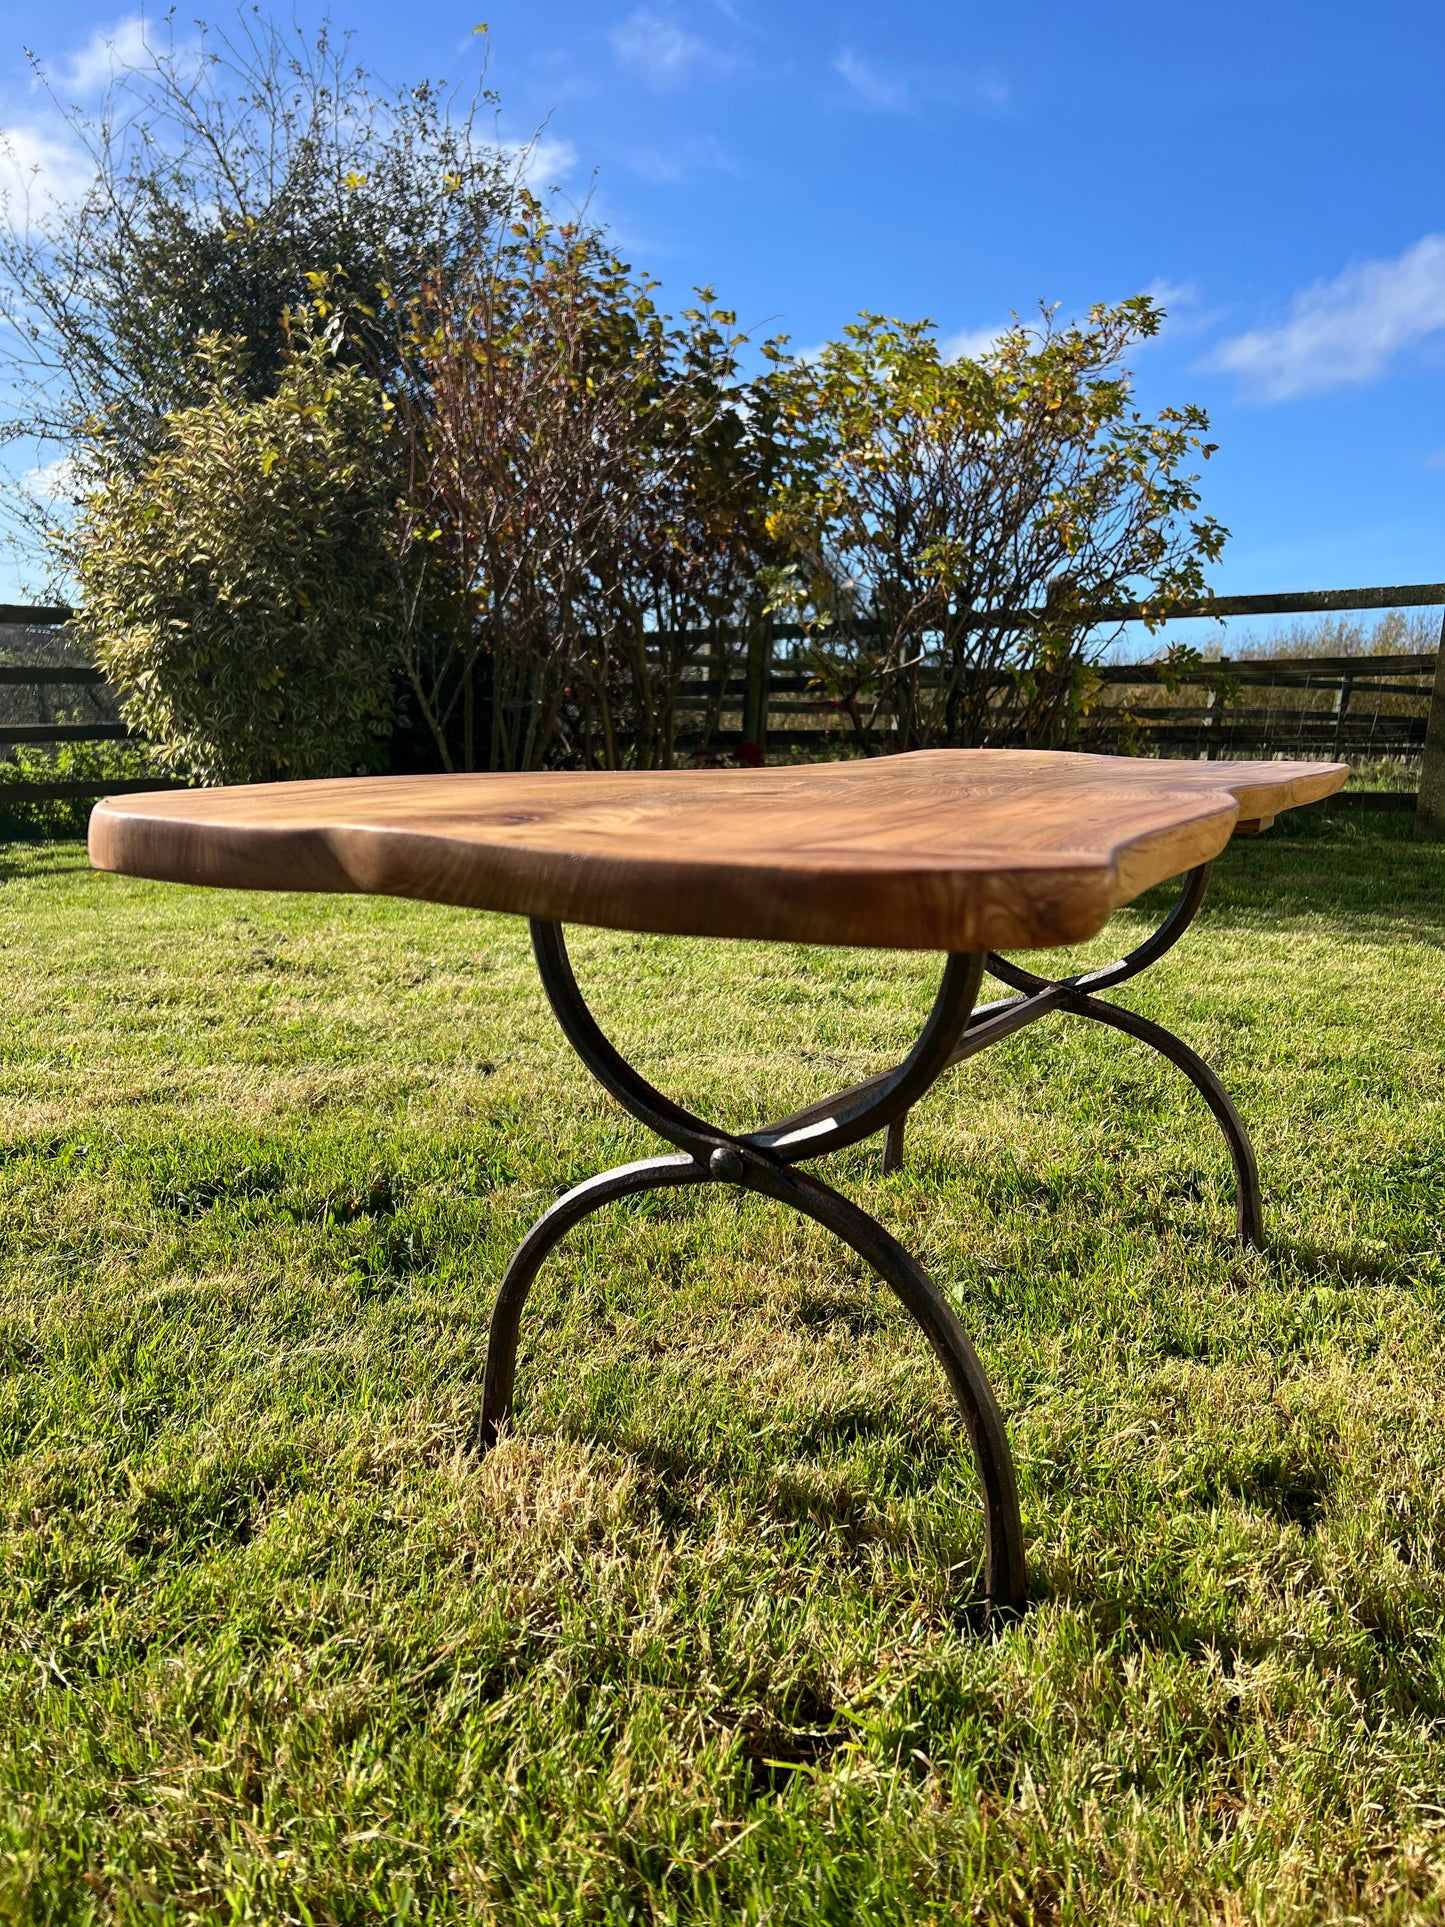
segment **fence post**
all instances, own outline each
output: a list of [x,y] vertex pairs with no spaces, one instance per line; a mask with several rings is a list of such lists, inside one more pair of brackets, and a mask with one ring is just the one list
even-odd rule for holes
[[1211,683],[1207,689],[1207,694],[1205,707],[1206,713],[1203,729],[1211,733],[1206,739],[1206,746],[1202,753],[1202,759],[1212,761],[1215,757],[1215,733],[1219,728],[1221,704],[1219,689]]
[[1335,722],[1335,731],[1332,752],[1333,760],[1340,760],[1345,728],[1353,690],[1353,676],[1342,675],[1337,686],[1333,707]]
[[1438,840],[1445,839],[1445,620],[1442,626],[1423,750],[1415,827],[1417,836]]
[[773,626],[771,618],[766,618],[753,626],[749,633],[746,666],[746,682],[742,726],[743,739],[765,750],[768,719],[773,639]]

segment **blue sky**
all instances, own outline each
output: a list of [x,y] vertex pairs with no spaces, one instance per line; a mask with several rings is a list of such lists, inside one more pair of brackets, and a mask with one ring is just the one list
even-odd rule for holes
[[[479,13],[431,1],[356,0],[333,13],[360,58],[395,82],[433,74],[466,86],[486,44],[508,141],[540,133],[539,171],[609,222],[629,259],[659,277],[672,304],[709,281],[758,335],[779,331],[810,347],[839,330],[859,308],[935,318],[942,334],[965,344],[1047,300],[1068,314],[1147,289],[1170,309],[1168,329],[1135,363],[1144,405],[1196,399],[1210,410],[1220,451],[1206,472],[1206,504],[1234,531],[1214,587],[1238,592],[1441,579],[1445,564],[1445,8],[1424,4],[1215,0],[1208,5],[1054,4],[998,10],[964,3],[879,6],[767,0],[475,0],[490,25],[485,44],[470,33]],[[52,133],[19,55],[28,44],[80,95],[104,74],[107,41],[126,47],[135,15],[78,0],[0,5],[0,122],[36,150]]]

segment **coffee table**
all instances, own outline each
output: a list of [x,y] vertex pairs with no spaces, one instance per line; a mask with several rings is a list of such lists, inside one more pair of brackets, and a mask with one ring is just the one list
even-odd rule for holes
[[[1262,1240],[1255,1158],[1234,1107],[1209,1067],[1170,1033],[1096,995],[1145,969],[1177,940],[1200,906],[1210,863],[1235,831],[1265,828],[1277,813],[1340,789],[1347,765],[1188,763],[1021,751],[929,751],[869,761],[731,771],[496,774],[354,779],[131,795],[102,802],[91,816],[90,853],[97,868],[183,883],[254,889],[388,894],[527,915],[543,985],[563,1030],[584,1063],[629,1112],[678,1149],[588,1178],[555,1202],[520,1244],[501,1283],[490,1330],[478,1438],[484,1448],[511,1417],[521,1316],[543,1259],[568,1230],[603,1204],[643,1190],[721,1182],[770,1196],[831,1229],[879,1273],[923,1329],[958,1399],[984,1496],[984,1603],[993,1616],[1023,1610],[1028,1582],[1013,1463],[1002,1413],[978,1357],[953,1308],[916,1259],[874,1218],[800,1166],[883,1131],[889,1164],[901,1158],[906,1114],[948,1067],[1045,1015],[1062,1010],[1103,1022],[1155,1046],[1190,1076],[1224,1127],[1236,1168],[1241,1236]],[[561,930],[570,921],[634,931],[946,952],[935,1003],[912,1049],[896,1067],[748,1134],[733,1134],[696,1116],[653,1087],[604,1036],[577,986]],[[1065,979],[1042,978],[998,953],[1069,945],[1095,936],[1114,909],[1178,874],[1188,876],[1179,902],[1153,935],[1113,966]],[[1017,996],[975,1009],[985,970],[1016,988]]]

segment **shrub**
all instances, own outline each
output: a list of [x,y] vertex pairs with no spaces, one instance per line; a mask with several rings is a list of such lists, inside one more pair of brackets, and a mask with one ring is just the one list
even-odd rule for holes
[[112,459],[135,470],[158,445],[164,417],[196,401],[196,344],[208,334],[247,342],[247,361],[235,377],[252,399],[273,393],[289,359],[286,314],[307,300],[313,275],[332,276],[346,356],[385,380],[394,370],[394,338],[378,321],[378,287],[406,290],[484,246],[510,203],[511,166],[468,111],[456,115],[447,91],[426,82],[394,90],[348,60],[346,42],[323,24],[312,40],[245,5],[227,31],[198,22],[178,43],[172,14],[139,23],[141,51],[118,68],[95,114],[55,102],[72,147],[88,160],[90,178],[78,194],[10,198],[0,221],[0,370],[8,380],[15,431],[67,448],[103,433]]
[[411,451],[410,545],[450,590],[451,641],[439,652],[424,625],[409,635],[403,659],[413,697],[447,766],[513,768],[559,764],[668,766],[675,760],[677,707],[682,678],[706,655],[724,667],[742,625],[761,610],[760,568],[775,552],[763,525],[774,447],[738,373],[734,317],[700,290],[700,306],[676,320],[655,310],[650,284],[636,278],[596,232],[576,223],[555,225],[532,197],[521,196],[509,237],[462,276],[434,278],[416,299],[395,307],[409,344],[411,379],[401,399]]
[[[903,323],[868,314],[809,361],[781,360],[770,385],[785,448],[769,526],[792,554],[773,580],[773,606],[804,621],[812,632],[811,665],[849,717],[863,749],[1000,742],[1056,743],[1066,737],[1091,691],[1085,645],[1091,609],[1141,598],[1155,614],[1203,593],[1203,564],[1218,557],[1226,531],[1198,511],[1197,478],[1185,466],[1211,453],[1204,412],[1188,405],[1146,420],[1135,411],[1125,353],[1158,330],[1164,312],[1144,296],[1095,309],[1085,325],[1013,327],[978,359],[944,359],[929,322]],[[977,617],[1030,608],[1047,609],[1047,619],[979,626]]]
[[0,833],[51,836],[83,836],[94,801],[94,796],[32,800],[17,799],[15,792],[26,786],[65,782],[104,783],[148,779],[164,773],[153,751],[147,745],[103,741],[57,745],[54,749],[20,745],[0,765]]
[[333,341],[311,332],[292,347],[271,396],[245,395],[243,350],[211,336],[200,349],[197,402],[165,417],[162,445],[143,463],[137,484],[100,444],[91,454],[103,480],[85,503],[72,543],[83,614],[76,626],[118,691],[129,727],[155,744],[164,767],[215,783],[342,775],[378,767],[393,717],[389,659],[398,605],[392,531],[399,480],[385,399],[376,381],[337,360]]

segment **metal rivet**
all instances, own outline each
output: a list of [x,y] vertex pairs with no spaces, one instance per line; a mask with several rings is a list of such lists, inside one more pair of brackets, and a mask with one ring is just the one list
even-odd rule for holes
[[733,1147],[719,1146],[712,1151],[709,1160],[709,1169],[713,1179],[734,1184],[742,1182],[745,1168],[741,1155]]

